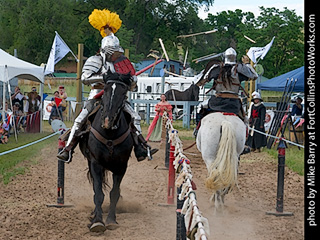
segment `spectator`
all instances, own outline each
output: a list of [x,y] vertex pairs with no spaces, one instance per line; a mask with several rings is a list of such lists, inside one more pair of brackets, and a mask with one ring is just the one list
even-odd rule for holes
[[[63,121],[62,111],[63,107],[61,106],[62,102],[62,100],[59,96],[59,91],[55,91],[54,93],[54,97],[52,97],[51,101],[52,109],[51,107],[50,120],[51,118],[54,119],[58,118],[61,119]],[[59,102],[58,107],[57,109],[57,102]],[[51,124],[51,120],[49,123]],[[55,100],[58,99],[57,101]]]
[[36,92],[37,96],[36,99],[38,99],[41,104],[41,97],[42,96],[38,95],[36,87],[32,87],[31,91],[34,92]]
[[40,102],[37,98],[37,92],[34,92],[32,91],[28,93],[28,98],[24,107],[24,112],[28,114],[31,114],[39,110]]
[[298,115],[296,116],[301,116],[303,111],[303,107],[301,103],[302,103],[302,98],[298,97],[297,96],[295,104],[293,105],[291,115],[293,116]]
[[162,131],[163,126],[161,125],[163,124],[162,117],[164,112],[167,112],[168,116],[168,118],[172,120],[172,107],[169,102],[166,101],[166,97],[163,93],[160,97],[160,102],[157,104],[155,106],[156,115],[148,129],[148,134],[146,138],[147,142],[148,140],[153,141],[161,141]]
[[24,115],[22,111],[20,110],[20,106],[19,102],[16,102],[13,106],[13,114],[16,116],[23,116]]
[[20,88],[17,86],[15,87],[15,91],[11,96],[12,104],[15,104],[17,102],[20,104],[20,108],[19,108],[22,112],[23,110],[23,100],[27,99],[26,98],[21,92]]
[[58,89],[59,93],[59,97],[63,100],[62,101],[59,106],[59,107],[61,106],[62,111],[65,111],[66,109],[67,101],[66,103],[67,96],[67,92],[66,94],[64,86],[60,85]]
[[251,147],[253,152],[260,152],[262,147],[266,146],[267,141],[266,140],[266,136],[260,133],[253,130],[257,130],[261,132],[265,133],[264,122],[265,124],[266,107],[262,104],[263,100],[261,98],[259,93],[254,96],[252,100],[254,104],[253,105],[251,109],[251,112],[249,120],[249,126],[253,129],[251,130],[249,130],[249,135],[247,141],[247,145]]
[[3,144],[7,144],[8,140],[8,134],[9,128],[8,124],[4,123],[0,124],[0,142]]
[[[25,128],[26,126],[26,117],[22,117],[24,116],[24,113],[19,109],[20,105],[17,101],[13,106],[13,111],[14,119],[17,124],[17,126],[16,127],[18,131],[19,131],[21,127],[20,125],[22,124],[22,127]],[[17,118],[19,118],[19,121],[17,121]]]

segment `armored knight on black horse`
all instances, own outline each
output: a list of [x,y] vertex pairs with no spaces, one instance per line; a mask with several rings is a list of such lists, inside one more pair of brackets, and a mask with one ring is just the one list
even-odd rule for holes
[[[103,94],[104,80],[117,77],[126,83],[131,85],[131,90],[135,90],[137,79],[135,75],[135,70],[128,58],[123,55],[124,51],[120,44],[119,40],[114,34],[120,29],[122,22],[118,15],[106,9],[102,10],[95,9],[89,17],[89,21],[92,26],[98,30],[103,38],[101,44],[100,52],[96,55],[89,57],[83,66],[81,80],[86,85],[91,85],[91,90],[83,108],[78,116],[75,120],[70,132],[65,148],[57,154],[58,159],[67,162],[71,162],[73,152],[78,143],[79,139],[78,134],[82,129],[87,121],[89,116],[97,105],[97,103]],[[141,134],[141,130],[140,123],[141,119],[128,102],[125,102],[124,110],[132,117],[135,129],[132,133],[135,142],[134,149],[135,154],[138,161],[143,161],[148,155],[149,159],[159,149],[151,149]]]

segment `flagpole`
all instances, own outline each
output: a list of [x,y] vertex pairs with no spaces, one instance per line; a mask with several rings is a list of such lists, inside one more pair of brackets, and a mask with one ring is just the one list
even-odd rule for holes
[[80,112],[82,105],[82,87],[81,76],[83,61],[83,44],[78,44],[78,52],[79,60],[77,64],[77,92],[76,99],[77,103],[76,104],[76,109],[75,113],[76,117]]
[[[69,47],[70,51],[76,60],[78,63],[79,61],[79,59],[77,57]],[[67,46],[68,46],[64,41],[60,35],[59,35],[57,31],[55,31],[56,35],[58,35],[63,43]]]

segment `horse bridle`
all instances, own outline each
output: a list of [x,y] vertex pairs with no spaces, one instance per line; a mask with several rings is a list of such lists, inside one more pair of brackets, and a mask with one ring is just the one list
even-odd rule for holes
[[[101,127],[104,128],[105,128],[104,123],[104,119],[105,111],[106,111],[103,104],[101,104]],[[111,83],[120,84],[127,88],[127,90],[129,90],[129,86],[123,82],[122,82],[118,80],[108,80],[106,83],[106,84]],[[116,113],[116,116],[118,116],[125,103],[125,100],[124,100],[121,106],[122,107],[119,107]],[[118,126],[119,118],[118,121],[116,125],[111,127],[113,128],[111,129],[117,129],[117,124]]]

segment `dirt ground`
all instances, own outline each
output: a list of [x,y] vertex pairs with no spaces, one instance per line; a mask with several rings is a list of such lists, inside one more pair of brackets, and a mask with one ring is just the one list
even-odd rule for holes
[[[113,240],[117,239],[134,240],[162,240],[175,239],[175,230],[176,218],[175,207],[162,207],[158,203],[166,203],[168,171],[158,169],[164,166],[164,149],[160,150],[153,161],[145,161],[138,163],[134,158],[130,158],[128,169],[121,186],[121,193],[122,197],[118,205],[117,220],[120,226],[116,229],[99,235],[90,233],[88,227],[90,214],[94,207],[93,198],[93,190],[86,177],[87,163],[77,147],[72,163],[66,165],[65,188],[65,203],[74,205],[74,208],[57,208],[47,207],[47,204],[56,204],[57,171],[56,146],[41,150],[37,159],[38,164],[29,164],[29,169],[25,175],[20,175],[7,185],[0,184],[0,239],[60,239],[65,240],[74,239]],[[265,153],[252,153],[242,156],[240,165],[239,188],[230,193],[226,196],[224,214],[214,215],[213,204],[208,201],[212,193],[205,189],[204,182],[207,172],[198,150],[194,147],[188,150],[197,190],[198,205],[203,214],[209,221],[211,234],[208,239],[244,240],[249,239],[304,239],[304,178],[286,168],[285,182],[284,210],[295,214],[290,217],[279,217],[266,215],[266,211],[275,211],[276,199],[277,162]],[[105,217],[108,207],[109,197],[106,192],[104,207]],[[184,146],[189,146],[193,141],[184,141]],[[160,145],[154,142],[153,146]]]

